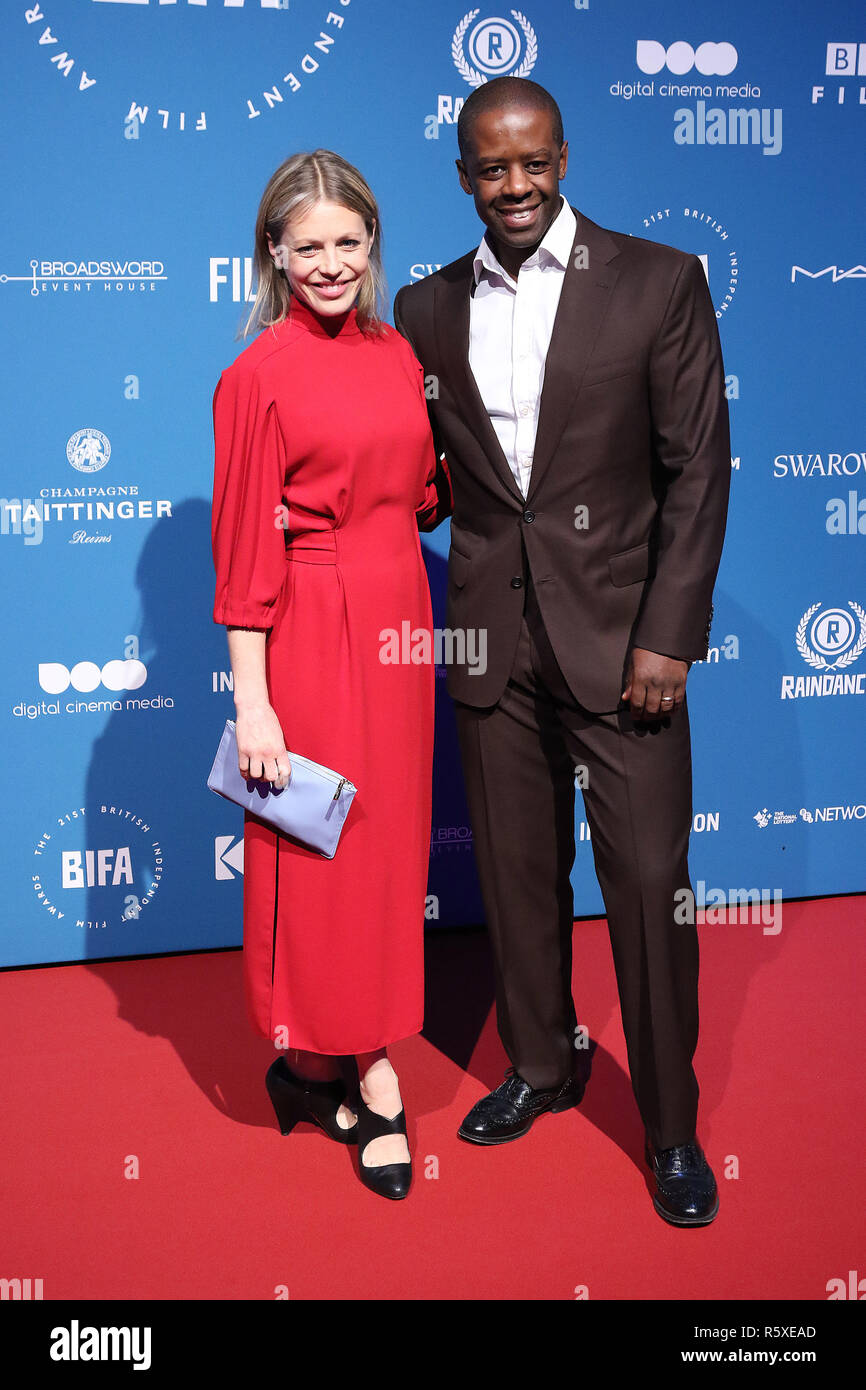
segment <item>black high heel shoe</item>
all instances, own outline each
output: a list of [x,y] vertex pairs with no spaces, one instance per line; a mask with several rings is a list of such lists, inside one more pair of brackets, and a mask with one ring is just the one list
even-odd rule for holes
[[357,1143],[358,1123],[345,1130],[337,1122],[337,1112],[341,1104],[349,1104],[345,1084],[341,1079],[325,1082],[298,1077],[288,1068],[284,1057],[280,1056],[271,1065],[266,1076],[266,1087],[274,1108],[282,1135],[288,1135],[298,1122],[304,1120],[314,1122],[336,1141],[345,1144]]
[[407,1197],[410,1188],[412,1172],[411,1160],[407,1163],[395,1163],[366,1167],[363,1162],[364,1150],[373,1139],[393,1134],[407,1135],[405,1110],[403,1106],[395,1117],[388,1119],[369,1109],[358,1092],[356,1099],[358,1107],[357,1116],[359,1174],[363,1183],[372,1191],[390,1199],[398,1200]]

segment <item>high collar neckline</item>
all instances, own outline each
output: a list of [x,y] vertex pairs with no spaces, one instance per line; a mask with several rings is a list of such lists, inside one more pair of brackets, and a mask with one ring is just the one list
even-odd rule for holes
[[333,316],[318,315],[308,304],[296,295],[292,294],[288,313],[285,321],[300,324],[316,336],[329,339],[343,338],[360,334],[361,330],[357,322],[357,311],[354,305],[347,312]]

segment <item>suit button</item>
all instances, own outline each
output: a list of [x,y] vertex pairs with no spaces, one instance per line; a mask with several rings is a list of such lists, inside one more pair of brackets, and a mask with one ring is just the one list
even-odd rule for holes
[[519,589],[523,586],[523,582],[522,578],[518,576],[519,577],[513,577],[510,582],[513,589]]
[[531,523],[535,520],[535,515],[532,510],[526,509],[523,514],[523,520],[527,523]]

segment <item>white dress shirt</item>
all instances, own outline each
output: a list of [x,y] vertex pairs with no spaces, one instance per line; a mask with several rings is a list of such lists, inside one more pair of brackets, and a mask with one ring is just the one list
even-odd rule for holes
[[576,232],[576,217],[564,197],[559,211],[536,250],[521,265],[516,282],[500,264],[484,234],[473,262],[475,288],[470,300],[469,362],[483,402],[520,491],[526,498],[529,486],[546,359],[565,272]]

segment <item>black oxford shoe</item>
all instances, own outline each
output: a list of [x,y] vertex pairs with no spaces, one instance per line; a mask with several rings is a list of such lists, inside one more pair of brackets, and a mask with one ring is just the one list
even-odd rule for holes
[[697,1140],[664,1149],[655,1149],[647,1138],[645,1156],[656,1182],[653,1203],[657,1212],[665,1221],[678,1226],[699,1226],[709,1224],[715,1217],[719,1208],[719,1198],[714,1175]]
[[491,1145],[511,1141],[526,1134],[537,1117],[547,1111],[557,1113],[579,1104],[583,1096],[584,1083],[574,1075],[560,1086],[552,1089],[533,1090],[513,1068],[509,1068],[505,1081],[491,1093],[477,1102],[470,1111],[457,1131],[459,1137],[474,1143]]

